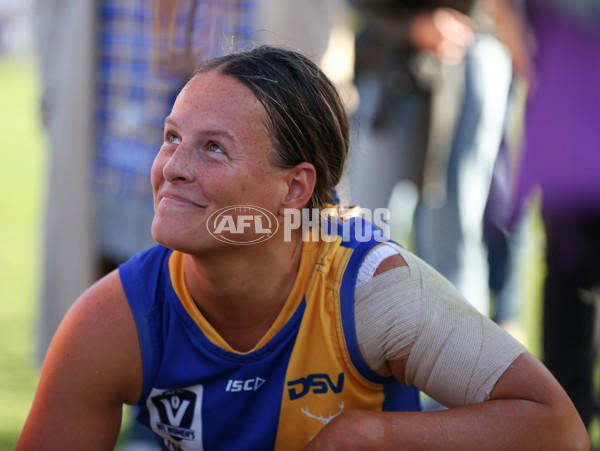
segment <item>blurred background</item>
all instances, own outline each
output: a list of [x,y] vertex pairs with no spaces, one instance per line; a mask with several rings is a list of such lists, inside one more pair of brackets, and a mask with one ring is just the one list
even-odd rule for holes
[[0,450],[12,450],[32,401],[39,374],[39,368],[34,358],[37,335],[36,321],[38,316],[41,262],[41,245],[46,158],[43,134],[39,111],[39,90],[33,54],[29,20],[29,6],[27,1],[15,0],[1,0],[0,5],[0,129],[3,136],[13,136],[0,145],[0,247],[2,251],[0,257],[0,381]]
[[[578,62],[546,57],[565,51],[584,60],[593,78],[600,70],[600,22],[595,22],[597,10],[577,9],[566,16],[559,0],[545,2],[509,0],[420,2],[352,0],[293,1],[109,0],[93,2],[42,0],[0,0],[0,324],[0,451],[12,449],[31,405],[46,348],[66,309],[93,280],[152,243],[147,227],[152,214],[149,168],[161,141],[162,123],[177,92],[198,60],[265,41],[301,49],[320,64],[340,88],[352,119],[352,153],[340,193],[343,201],[373,209],[389,206],[393,237],[434,265],[480,309],[503,326],[540,358],[553,349],[550,335],[563,341],[573,328],[590,331],[579,339],[586,351],[586,366],[555,370],[567,378],[589,375],[595,384],[583,395],[594,408],[585,410],[594,449],[600,449],[600,429],[596,415],[598,278],[581,267],[600,267],[583,252],[570,267],[559,267],[558,274],[585,273],[585,280],[563,281],[552,271],[553,287],[545,277],[568,246],[596,251],[599,202],[579,200],[600,196],[599,186],[591,182],[573,187],[571,180],[600,179],[599,141],[578,142],[600,115],[600,90],[577,71]],[[562,314],[561,331],[543,325],[548,289],[573,302],[560,289],[572,284],[584,295],[588,325]],[[131,415],[126,411],[120,449],[153,449],[139,431],[130,431]],[[543,130],[570,129],[578,138],[558,136],[552,144],[536,138]],[[554,74],[560,86],[579,87],[587,101],[552,84]],[[544,116],[539,109],[573,116],[583,127],[565,122],[564,116]],[[566,50],[543,33],[550,24],[557,41],[574,40]],[[540,168],[561,169],[554,174],[540,173]],[[595,156],[577,157],[582,149]],[[549,101],[543,94],[554,89]],[[573,342],[566,352],[580,346]],[[569,169],[574,160],[580,168]]]

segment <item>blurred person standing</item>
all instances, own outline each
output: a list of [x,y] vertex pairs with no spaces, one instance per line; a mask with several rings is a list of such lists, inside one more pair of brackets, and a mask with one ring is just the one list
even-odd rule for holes
[[[501,41],[495,36],[494,24],[484,8],[486,1],[474,3],[472,14],[477,24],[473,30],[473,39],[466,48],[463,63],[463,73],[457,86],[449,85],[441,89],[462,89],[462,94],[459,98],[455,122],[448,141],[436,143],[438,149],[447,145],[446,158],[439,152],[428,156],[422,194],[415,212],[415,249],[429,262],[447,277],[471,303],[486,315],[490,315],[489,278],[486,249],[483,237],[483,218],[490,190],[494,165],[499,151],[503,136],[512,76],[510,55]],[[445,109],[443,99],[433,99],[439,103],[437,108]],[[434,135],[430,139],[440,139]]]
[[[486,254],[483,238],[483,219],[495,162],[502,138],[512,77],[511,56],[495,34],[495,24],[487,10],[485,1],[431,1],[427,2],[354,0],[366,24],[357,42],[357,83],[362,101],[356,116],[358,145],[365,152],[354,156],[350,178],[352,201],[370,208],[385,207],[397,183],[409,181],[413,187],[397,196],[407,208],[398,212],[392,204],[392,214],[408,217],[414,233],[415,250],[454,284],[468,300],[482,312],[489,315],[489,293]],[[414,198],[407,202],[410,192]]]
[[543,291],[543,360],[571,397],[585,424],[589,426],[596,412],[596,392],[593,375],[598,352],[598,303],[600,299],[600,266],[597,260],[600,253],[600,129],[598,125],[600,114],[600,3],[574,0],[526,0],[527,33],[533,38],[530,48],[534,70],[526,106],[524,124],[524,137],[515,205],[520,206],[534,187],[539,187],[541,194],[541,213],[545,227],[546,243],[545,257],[546,273]]

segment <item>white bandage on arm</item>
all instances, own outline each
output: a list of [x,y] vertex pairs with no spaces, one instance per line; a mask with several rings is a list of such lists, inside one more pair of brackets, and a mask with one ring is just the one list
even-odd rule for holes
[[403,249],[401,253],[409,267],[400,267],[377,276],[370,281],[355,289],[355,312],[357,337],[366,360],[373,369],[378,369],[385,361],[411,349],[406,369],[406,383],[415,386],[444,405],[452,407],[485,401],[500,376],[525,348],[498,326],[467,303],[450,283],[424,262]]
[[[373,370],[378,369],[389,359],[402,350],[409,349],[416,340],[422,316],[421,295],[421,287],[420,280],[411,276],[410,267],[404,266],[381,274],[370,280],[359,285],[355,289],[355,324],[358,341],[366,361]],[[375,258],[377,254],[383,259],[388,258],[379,249],[391,249],[396,255],[398,251],[388,246],[379,246],[371,255]],[[359,271],[359,282],[361,276]]]
[[368,282],[372,279],[377,269],[383,260],[394,255],[398,255],[398,249],[388,244],[379,244],[372,249],[365,258],[362,263],[357,276],[356,287]]

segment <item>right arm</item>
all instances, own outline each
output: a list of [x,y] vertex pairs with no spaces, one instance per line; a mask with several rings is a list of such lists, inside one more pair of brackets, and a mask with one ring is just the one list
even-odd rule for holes
[[141,355],[135,322],[122,287],[118,271],[113,271],[86,291],[70,309],[61,324],[51,344],[44,363],[39,384],[32,408],[16,446],[15,450],[113,450],[120,430],[123,403],[135,404],[141,395],[143,380]]

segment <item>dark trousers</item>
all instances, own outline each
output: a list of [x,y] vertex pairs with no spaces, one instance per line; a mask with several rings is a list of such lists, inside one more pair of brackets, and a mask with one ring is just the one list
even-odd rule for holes
[[543,344],[544,362],[572,399],[586,426],[590,424],[595,412],[594,368],[598,349],[598,334],[599,330],[598,307],[600,300],[600,215],[572,217],[549,217],[545,215],[544,220],[546,231],[546,254],[547,272],[544,286],[543,303]]

